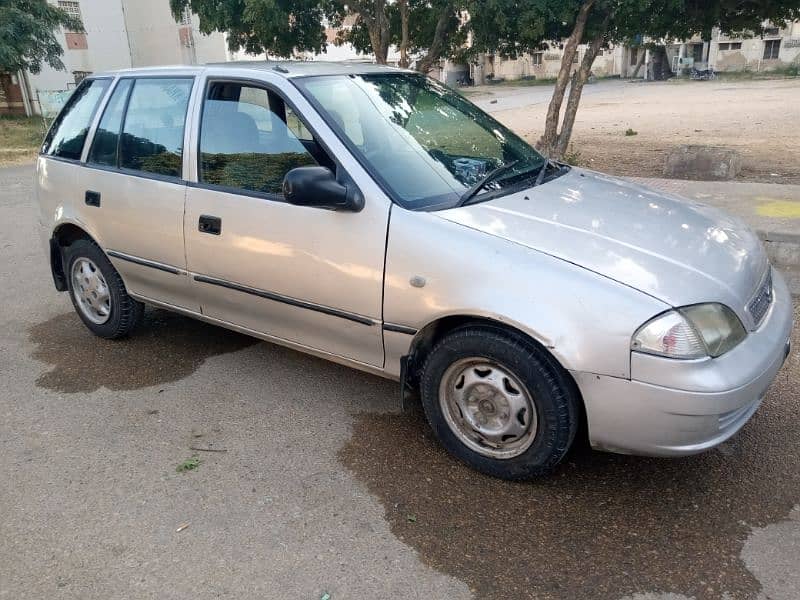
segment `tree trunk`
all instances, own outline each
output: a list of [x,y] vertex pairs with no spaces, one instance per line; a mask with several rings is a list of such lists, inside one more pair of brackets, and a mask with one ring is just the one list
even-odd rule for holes
[[401,38],[399,48],[400,57],[399,64],[400,68],[408,68],[410,63],[408,55],[409,37],[409,13],[408,0],[398,0],[398,4],[401,21]]
[[635,68],[631,76],[633,79],[637,78],[639,72],[644,63],[648,51],[644,47],[639,49],[639,54]]
[[587,0],[579,10],[573,30],[564,47],[560,70],[557,78],[555,88],[549,104],[545,124],[545,130],[536,147],[548,157],[554,150],[557,140],[559,118],[565,93],[570,77],[570,73],[578,45],[583,36],[590,12],[594,4],[594,0]]
[[559,159],[563,157],[568,148],[572,133],[576,115],[584,86],[591,73],[591,68],[604,40],[604,32],[592,39],[585,53],[580,67],[574,74],[560,132],[553,153],[548,156],[552,158]]
[[387,64],[389,41],[390,35],[388,18],[386,14],[386,0],[375,0],[371,2],[355,2],[353,5],[354,10],[364,22],[367,29],[376,63],[381,64]]
[[436,62],[440,59],[445,48],[445,37],[447,33],[448,23],[453,14],[454,8],[453,3],[447,3],[442,9],[438,18],[433,39],[426,54],[417,63],[416,70],[424,74],[428,73]]

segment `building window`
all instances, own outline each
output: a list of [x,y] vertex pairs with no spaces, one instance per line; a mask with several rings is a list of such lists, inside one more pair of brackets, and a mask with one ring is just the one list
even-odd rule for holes
[[83,23],[80,9],[79,2],[74,0],[58,0],[58,7],[68,14],[68,15],[82,24]]
[[764,31],[763,35],[767,37],[774,37],[779,35],[779,29],[776,27],[771,27],[769,28],[765,28]]
[[543,53],[539,52],[532,54],[532,64],[535,66],[541,66],[543,63]]
[[630,50],[630,66],[635,66],[638,62],[638,54],[639,50],[635,48],[634,48]]
[[778,59],[780,50],[781,40],[777,39],[778,40],[764,40],[764,51],[763,58],[766,60],[774,59]]
[[738,50],[742,50],[742,42],[720,42],[718,46],[719,51]]
[[191,26],[192,22],[192,12],[188,6],[183,9],[179,25],[184,26]]

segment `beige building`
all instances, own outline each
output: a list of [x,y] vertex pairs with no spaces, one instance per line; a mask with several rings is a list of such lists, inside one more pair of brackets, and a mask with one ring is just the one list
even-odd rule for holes
[[225,39],[221,32],[206,36],[199,32],[198,16],[188,13],[178,22],[172,17],[168,0],[47,0],[80,19],[86,32],[57,31],[56,35],[64,50],[62,60],[67,70],[59,71],[44,65],[38,74],[24,72],[0,75],[2,94],[0,98],[0,111],[30,114],[48,113],[58,106],[64,95],[88,74],[115,69],[168,64],[196,64],[225,61],[227,57]]

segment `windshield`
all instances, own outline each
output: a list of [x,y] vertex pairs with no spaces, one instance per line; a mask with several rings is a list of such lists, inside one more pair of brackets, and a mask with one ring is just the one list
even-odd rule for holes
[[543,157],[518,136],[455,92],[433,80],[415,74],[395,73],[391,74],[327,76],[294,79],[296,84],[353,149],[402,206],[412,209],[436,209],[455,206],[464,193],[497,168],[516,161],[512,167],[486,184],[480,193],[488,198],[503,190],[508,190],[536,176],[545,163]]

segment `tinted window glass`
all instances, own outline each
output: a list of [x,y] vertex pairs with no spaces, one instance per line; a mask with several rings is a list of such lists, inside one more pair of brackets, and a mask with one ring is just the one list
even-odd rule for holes
[[[227,83],[214,83],[209,88],[203,109],[200,143],[200,182],[280,195],[284,175],[294,167],[317,164],[311,153],[287,126],[285,120],[285,110],[281,99],[263,89],[239,84]],[[318,149],[312,139],[309,143]]]
[[123,79],[118,82],[106,107],[94,136],[88,159],[92,163],[113,166],[117,166],[117,147],[121,126],[123,113],[128,94],[133,82],[129,79]]
[[108,79],[85,80],[74,92],[54,123],[44,143],[42,151],[48,154],[64,158],[79,160],[81,155],[85,140],[97,107],[105,91],[110,83]]
[[120,167],[168,176],[180,177],[182,170],[182,150],[186,112],[193,80],[184,78],[169,79],[156,78],[152,79],[139,79],[135,81],[124,120],[122,136],[120,142]]

